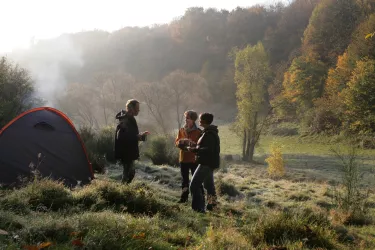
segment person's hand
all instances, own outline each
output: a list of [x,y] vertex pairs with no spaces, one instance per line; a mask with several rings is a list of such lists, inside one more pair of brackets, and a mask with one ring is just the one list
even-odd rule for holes
[[192,148],[192,146],[188,146],[186,149],[190,152],[194,152],[196,148],[196,147],[193,146]]
[[138,134],[138,137],[139,141],[146,141],[146,136],[150,134],[150,132],[148,131],[144,131],[146,132],[140,132],[142,133]]
[[187,143],[188,141],[188,139],[184,138],[182,138],[179,140],[179,144],[185,145],[189,144]]
[[188,146],[192,147],[196,147],[197,144],[195,142],[191,140],[188,141]]

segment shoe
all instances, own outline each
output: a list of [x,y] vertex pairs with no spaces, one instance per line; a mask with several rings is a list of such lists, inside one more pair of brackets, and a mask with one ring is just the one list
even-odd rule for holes
[[206,207],[207,210],[212,211],[217,205],[217,196],[215,195],[216,196],[210,195],[208,195],[208,203]]
[[217,205],[218,204],[207,204],[206,209],[210,211],[213,211],[214,209]]
[[188,187],[184,187],[182,190],[181,197],[179,201],[177,202],[180,203],[186,203],[188,200],[189,191]]
[[202,210],[200,209],[193,209],[193,211],[196,211],[194,212],[205,214],[206,212],[203,208]]

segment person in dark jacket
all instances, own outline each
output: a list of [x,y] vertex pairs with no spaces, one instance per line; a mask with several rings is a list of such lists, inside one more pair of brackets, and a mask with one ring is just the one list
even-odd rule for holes
[[[218,131],[217,126],[211,124],[213,121],[213,115],[209,113],[200,114],[199,125],[204,128],[202,136],[199,139],[195,147],[188,147],[188,150],[196,153],[196,162],[199,164],[192,178],[190,186],[190,191],[192,195],[192,209],[198,212],[205,213],[205,208],[208,210],[212,210],[216,206],[217,202],[213,173],[214,169],[219,168],[220,162],[220,139],[218,135]],[[208,203],[206,208],[205,206],[205,200],[201,190],[202,182],[207,190],[207,196]]]
[[147,131],[140,133],[139,132],[138,126],[135,118],[138,114],[140,109],[138,100],[132,99],[127,101],[126,106],[126,111],[122,110],[116,114],[116,118],[119,122],[116,128],[115,141],[115,155],[116,159],[120,161],[123,166],[123,170],[122,183],[131,183],[135,175],[135,168],[134,164],[135,160],[139,159],[139,150],[138,141],[145,141],[146,137],[149,132]]

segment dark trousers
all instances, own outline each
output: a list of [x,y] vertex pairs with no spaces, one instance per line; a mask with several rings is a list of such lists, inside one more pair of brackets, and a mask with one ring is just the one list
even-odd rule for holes
[[122,183],[131,183],[135,176],[135,165],[134,161],[122,160],[121,159],[121,164],[123,167]]
[[214,183],[213,169],[211,167],[203,165],[199,165],[194,174],[192,180],[190,184],[190,191],[192,195],[192,209],[199,212],[205,212],[205,200],[204,196],[202,192],[202,184],[204,184],[204,188],[207,190],[207,195],[212,197],[216,197],[216,192],[215,188]]
[[196,170],[198,166],[198,165],[194,163],[185,163],[181,162],[180,165],[180,169],[182,180],[182,185],[181,187],[182,189],[187,187],[188,188],[190,183],[189,178],[189,173],[190,171],[192,177],[193,175]]
[[[198,166],[194,163],[185,163],[181,162],[180,165],[180,170],[182,179],[182,183],[181,186],[182,190],[180,202],[187,202],[189,194],[189,185],[190,183],[189,178],[190,172],[192,177]],[[203,186],[202,189],[203,191]]]

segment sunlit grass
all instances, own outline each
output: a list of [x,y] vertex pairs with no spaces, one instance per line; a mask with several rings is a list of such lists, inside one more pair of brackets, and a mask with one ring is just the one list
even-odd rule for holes
[[[251,164],[237,160],[225,162],[225,171],[219,170],[215,172],[215,182],[219,198],[219,204],[215,211],[204,214],[197,214],[191,210],[191,195],[187,204],[177,204],[180,193],[180,171],[178,167],[156,166],[149,162],[141,161],[136,164],[136,176],[133,183],[128,186],[120,184],[122,168],[114,165],[109,168],[107,173],[98,175],[93,184],[80,188],[69,190],[61,185],[48,180],[36,181],[20,189],[12,190],[3,190],[0,194],[0,229],[7,232],[12,236],[0,235],[0,249],[19,249],[28,245],[33,246],[45,242],[54,243],[47,249],[73,249],[78,248],[71,243],[78,239],[87,249],[268,249],[274,246],[283,246],[289,249],[312,249],[319,246],[323,249],[373,249],[375,245],[375,228],[373,224],[361,226],[336,225],[331,222],[330,216],[333,205],[333,184],[339,180],[338,162],[329,149],[334,143],[328,144],[330,139],[271,136],[263,136],[256,149],[257,163]],[[282,152],[287,165],[285,175],[279,179],[272,179],[267,172],[267,165],[264,160],[269,152],[271,143],[275,140],[284,145]],[[222,154],[241,155],[240,139],[226,126],[219,126]],[[370,189],[370,213],[375,214],[374,179],[370,171],[374,157],[363,158],[365,174],[362,178]],[[66,204],[60,208],[52,200]],[[371,156],[374,152],[361,150]]]

